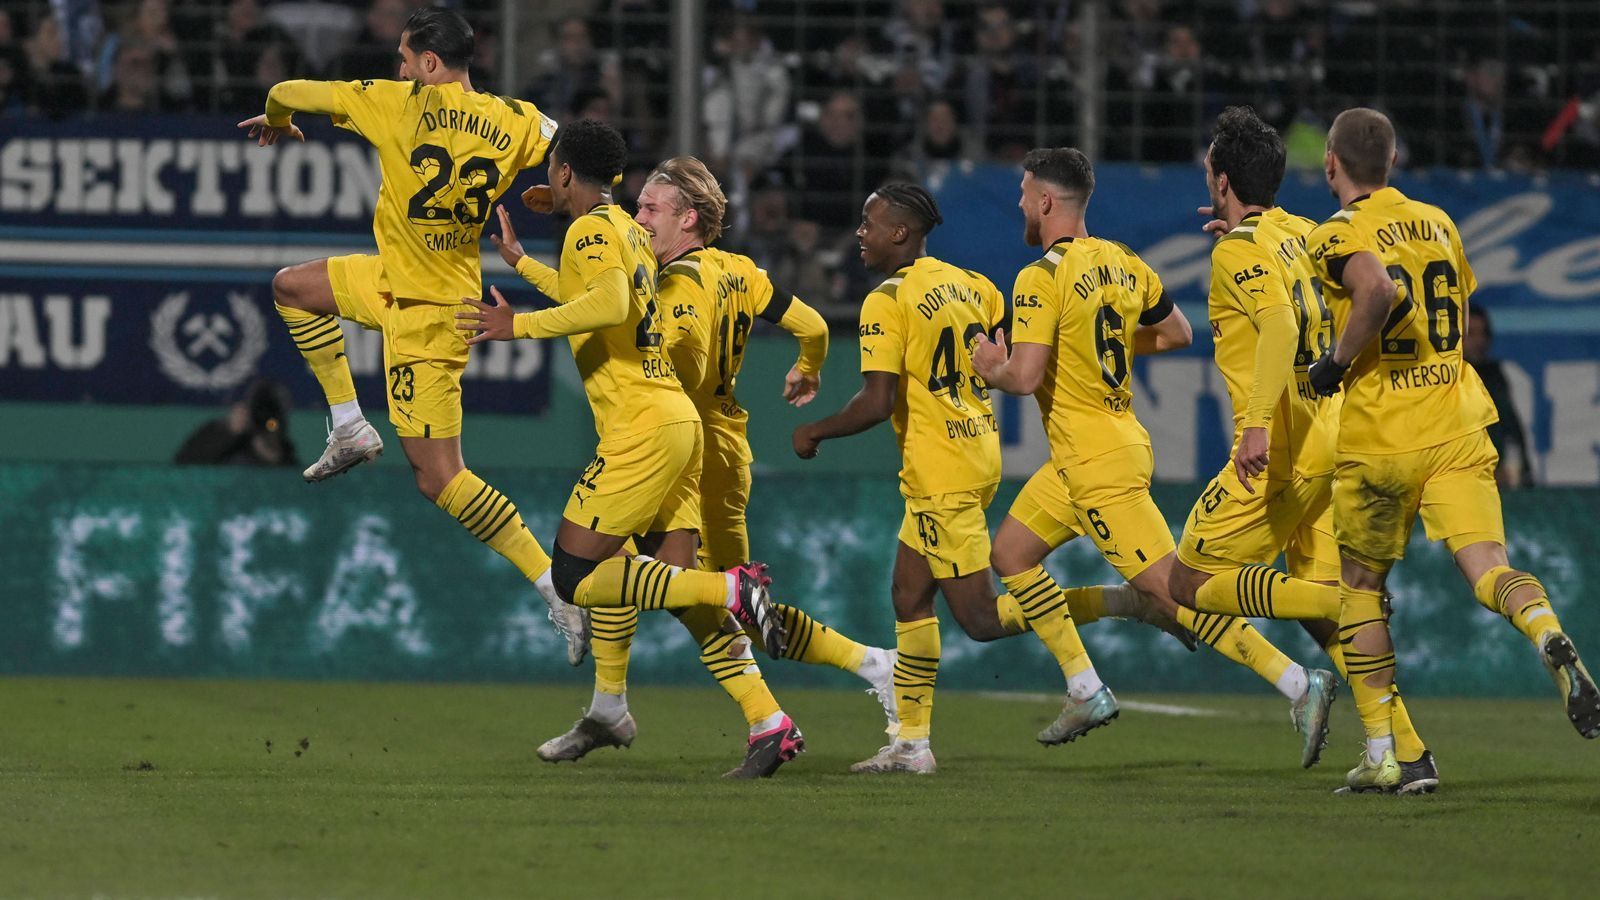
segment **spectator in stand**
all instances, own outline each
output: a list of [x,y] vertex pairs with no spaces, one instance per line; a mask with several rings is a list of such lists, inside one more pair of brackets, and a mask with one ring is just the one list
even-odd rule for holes
[[1507,74],[1504,62],[1494,56],[1476,59],[1465,71],[1462,83],[1463,95],[1451,112],[1447,112],[1439,130],[1439,140],[1434,142],[1435,152],[1420,161],[1458,168],[1508,168],[1525,170],[1531,167],[1533,154],[1532,147],[1543,122],[1519,119],[1507,106]]
[[112,85],[99,97],[98,110],[107,113],[156,113],[164,111],[164,102],[161,94],[158,70],[159,53],[148,45],[123,41],[118,44],[114,59]]
[[780,170],[770,170],[757,177],[752,186],[747,221],[740,247],[770,274],[774,283],[786,285],[800,297],[815,306],[826,305],[834,293],[833,277],[817,252],[821,232],[814,222],[794,222],[788,213],[792,195],[788,181]]
[[559,20],[552,28],[552,46],[541,52],[533,82],[523,94],[544,110],[549,110],[558,120],[571,117],[580,99],[604,88],[604,76],[601,56],[597,53],[587,22],[581,17],[573,16]]
[[884,25],[882,34],[892,56],[899,65],[909,65],[915,70],[925,89],[936,93],[945,89],[954,71],[960,42],[960,30],[946,17],[943,0],[900,0],[897,15]]
[[716,171],[738,172],[740,180],[771,165],[776,159],[780,132],[787,126],[790,103],[790,78],[761,29],[752,20],[740,19],[729,32],[712,40],[710,50],[715,65],[703,100],[707,161]]
[[[1260,115],[1280,130],[1285,129],[1298,111],[1313,104],[1315,90],[1321,82],[1323,36],[1317,15],[1297,0],[1264,0],[1245,23],[1249,39],[1250,58],[1236,67],[1226,59],[1220,60],[1234,78],[1229,79],[1235,89],[1253,88],[1251,94]],[[1231,43],[1227,36],[1213,31],[1217,38],[1213,46],[1228,48]]]
[[[285,31],[263,18],[259,0],[231,0],[221,21],[217,24],[213,38],[213,54],[211,62],[213,107],[220,109],[251,109],[264,107],[266,90],[277,82],[267,81],[262,87],[262,68],[289,73],[300,71],[301,66],[293,41]],[[263,59],[270,54],[273,59]]]
[[397,77],[400,63],[398,47],[405,23],[413,10],[409,0],[371,0],[366,13],[362,32],[336,62],[337,77],[348,80],[373,78],[392,79]]
[[107,38],[101,47],[98,70],[98,85],[103,97],[112,98],[121,103],[133,100],[139,92],[122,90],[114,81],[121,78],[120,62],[123,47],[134,45],[142,48],[128,64],[142,69],[146,55],[153,76],[155,100],[148,105],[147,111],[179,112],[189,106],[193,95],[193,85],[182,56],[182,48],[172,27],[169,0],[138,0],[124,8],[125,21],[117,33]]
[[896,157],[892,167],[893,177],[922,184],[939,180],[946,176],[953,166],[971,158],[962,135],[956,108],[949,100],[938,99],[929,104],[917,135]]
[[49,11],[42,11],[35,20],[32,33],[23,45],[27,69],[24,81],[27,92],[26,105],[32,113],[51,119],[57,119],[87,111],[89,104],[89,96],[81,70],[69,60],[58,20]]
[[1023,52],[1018,43],[1017,27],[1008,8],[1001,3],[990,3],[979,9],[976,30],[976,52],[966,67],[964,75],[964,97],[975,142],[991,157],[1006,162],[1019,162],[1035,144],[1039,78],[1039,69],[1033,54]]
[[1469,320],[1462,348],[1464,357],[1479,374],[1499,415],[1499,421],[1486,429],[1500,458],[1495,477],[1502,487],[1527,487],[1534,483],[1532,460],[1533,453],[1507,377],[1500,361],[1491,356],[1493,331],[1488,312],[1480,305],[1469,306]]
[[831,235],[850,234],[859,220],[861,205],[867,192],[881,183],[884,171],[879,159],[863,154],[863,116],[860,102],[852,92],[841,90],[835,92],[823,106],[815,125],[806,127],[799,143],[785,159],[783,167],[792,178],[801,198],[800,217],[815,222]]
[[232,404],[226,416],[206,423],[190,435],[176,454],[174,462],[178,464],[281,466],[298,467],[296,452],[287,430],[291,400],[287,389],[277,382],[264,379],[251,384],[244,398]]
[[1203,128],[1216,112],[1216,102],[1208,97],[1206,84],[1207,72],[1199,41],[1193,29],[1186,25],[1174,25],[1167,29],[1163,51],[1151,74],[1152,79],[1140,102],[1144,128],[1140,158],[1157,162],[1194,162],[1201,156],[1204,139]]

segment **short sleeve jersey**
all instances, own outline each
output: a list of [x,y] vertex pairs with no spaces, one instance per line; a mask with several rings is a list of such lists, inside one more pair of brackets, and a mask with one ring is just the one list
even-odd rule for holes
[[1316,224],[1277,207],[1248,217],[1213,246],[1208,311],[1214,342],[1214,359],[1227,387],[1232,407],[1235,449],[1242,435],[1244,415],[1252,392],[1259,333],[1256,316],[1273,306],[1290,309],[1299,329],[1294,355],[1281,363],[1294,369],[1287,389],[1274,405],[1269,432],[1269,481],[1323,475],[1333,470],[1340,397],[1322,398],[1309,388],[1308,367],[1332,345],[1332,318],[1322,298],[1322,286],[1312,268],[1305,241]]
[[705,351],[709,365],[703,382],[687,389],[707,430],[707,452],[724,452],[730,465],[745,465],[753,460],[747,438],[748,412],[738,403],[734,388],[741,369],[749,336],[756,317],[778,323],[792,300],[792,295],[775,296],[769,275],[748,257],[714,248],[700,248],[672,262],[661,270],[661,304],[668,313],[667,342],[691,341]]
[[364,136],[378,151],[382,181],[372,223],[390,294],[402,298],[449,304],[482,294],[479,239],[489,213],[520,171],[542,163],[557,125],[528,102],[463,90],[458,83],[430,86],[408,81],[368,80],[331,83],[336,101],[335,124]]
[[602,205],[575,220],[566,233],[561,251],[558,292],[563,299],[580,297],[600,274],[612,269],[622,270],[629,284],[628,317],[619,325],[568,337],[601,439],[626,436],[674,422],[698,420],[694,407],[679,383],[663,346],[663,325],[657,290],[657,271],[648,233],[616,205]]
[[972,371],[970,344],[979,333],[990,333],[1006,315],[1006,300],[986,277],[925,256],[897,272],[867,296],[860,313],[861,372],[889,372],[899,376],[893,424],[902,455],[901,488],[904,497],[921,497],[983,489],[999,482],[1001,449],[987,386]]
[[1481,429],[1498,420],[1497,413],[1476,371],[1463,360],[1462,339],[1468,319],[1468,302],[1477,285],[1454,222],[1440,208],[1410,199],[1390,186],[1352,202],[1314,230],[1308,242],[1317,277],[1341,335],[1349,319],[1352,301],[1341,276],[1349,256],[1362,251],[1374,253],[1400,287],[1396,301],[1377,338],[1355,356],[1345,379],[1345,397],[1340,418],[1338,445],[1340,451],[1364,453],[1398,453],[1434,446]]
[[1133,335],[1143,315],[1161,305],[1164,288],[1155,272],[1123,244],[1090,237],[1057,241],[1041,259],[1024,268],[1017,277],[1013,294],[1013,343],[1033,343],[1054,347],[1054,358],[1035,394],[1056,465],[1065,466],[1129,445],[1149,445],[1149,436],[1134,414],[1132,389]]

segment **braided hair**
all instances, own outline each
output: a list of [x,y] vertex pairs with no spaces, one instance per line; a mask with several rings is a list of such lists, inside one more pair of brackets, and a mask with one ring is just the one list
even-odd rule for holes
[[915,230],[925,236],[944,221],[939,211],[937,203],[929,192],[921,186],[908,183],[898,182],[884,185],[875,191],[880,200],[907,213],[911,218]]

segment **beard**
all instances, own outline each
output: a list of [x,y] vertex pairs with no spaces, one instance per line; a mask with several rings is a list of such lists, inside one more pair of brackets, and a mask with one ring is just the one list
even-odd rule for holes
[[1040,246],[1042,239],[1040,233],[1040,223],[1035,219],[1025,215],[1024,241],[1027,246]]

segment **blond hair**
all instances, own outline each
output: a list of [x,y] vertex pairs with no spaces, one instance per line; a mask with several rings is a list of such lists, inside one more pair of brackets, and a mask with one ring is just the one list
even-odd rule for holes
[[664,184],[676,188],[682,199],[679,209],[692,208],[698,213],[697,233],[705,243],[710,244],[722,234],[727,205],[726,197],[717,180],[701,161],[691,156],[679,156],[660,163],[648,176],[645,184]]

